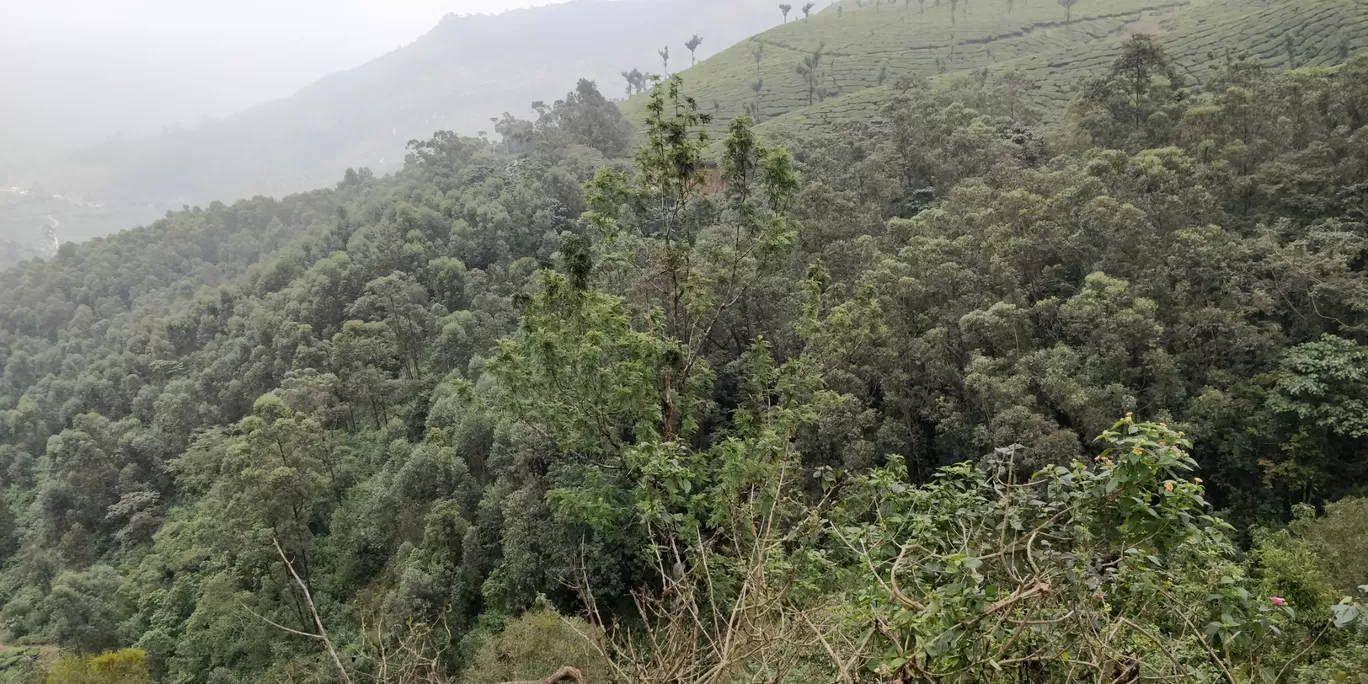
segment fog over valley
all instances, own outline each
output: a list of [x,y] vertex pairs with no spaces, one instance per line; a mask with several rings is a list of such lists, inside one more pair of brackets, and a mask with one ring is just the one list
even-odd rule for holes
[[0,6],[0,97],[0,163],[101,141],[113,136],[140,137],[160,133],[163,127],[190,127],[293,92],[328,73],[351,68],[412,41],[436,24],[444,14],[493,12],[545,3],[531,0],[361,0],[265,2],[261,0],[221,3],[168,0],[9,0]]
[[764,0],[574,0],[562,4],[487,0],[451,0],[303,2],[181,3],[164,0],[121,1],[59,0],[6,4],[3,80],[8,97],[0,102],[0,186],[39,190],[20,204],[0,204],[0,237],[29,238],[35,219],[54,213],[62,221],[65,239],[84,239],[148,220],[184,205],[301,191],[329,183],[348,167],[368,166],[380,174],[400,168],[406,142],[444,128],[468,135],[494,131],[490,119],[507,112],[528,117],[534,100],[552,101],[583,76],[601,82],[610,95],[619,94],[619,72],[659,65],[658,48],[675,43],[677,54],[693,32],[708,36],[701,57],[781,21],[778,13]]

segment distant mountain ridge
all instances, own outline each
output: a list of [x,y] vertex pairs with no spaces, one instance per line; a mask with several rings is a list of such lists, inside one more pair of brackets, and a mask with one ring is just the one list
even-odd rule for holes
[[625,70],[661,71],[658,48],[671,47],[671,70],[690,61],[683,44],[695,33],[704,37],[701,57],[782,21],[781,13],[767,0],[573,0],[564,3],[489,15],[449,16],[414,42],[353,69],[329,75],[293,95],[196,128],[170,131],[158,137],[111,142],[80,150],[35,174],[35,180],[55,192],[88,199],[166,208],[263,194],[280,195],[332,184],[346,167],[367,166],[381,174],[401,167],[406,141],[447,129],[471,136],[482,130],[493,132],[489,119],[507,111],[527,118],[532,100],[553,100],[572,88],[579,77],[593,78],[608,97],[621,96],[627,83],[618,75]]

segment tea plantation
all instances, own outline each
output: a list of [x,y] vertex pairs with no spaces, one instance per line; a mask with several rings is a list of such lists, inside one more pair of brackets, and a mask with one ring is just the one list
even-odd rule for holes
[[[1033,83],[1028,99],[1050,111],[1067,101],[1079,80],[1106,67],[1115,58],[1120,42],[1133,33],[1152,33],[1191,81],[1202,85],[1227,59],[1254,58],[1277,68],[1328,66],[1368,47],[1368,1],[1354,0],[1084,0],[1072,6],[1067,24],[1064,7],[1048,0],[904,0],[898,3],[848,0],[803,17],[799,7],[794,8],[787,23],[730,48],[682,73],[688,90],[715,119],[712,127],[719,133],[737,116],[750,113],[772,130],[808,128],[875,115],[899,75],[920,74],[942,84],[969,73],[1019,71]],[[638,96],[623,104],[625,114],[634,121],[644,116],[644,97]]]

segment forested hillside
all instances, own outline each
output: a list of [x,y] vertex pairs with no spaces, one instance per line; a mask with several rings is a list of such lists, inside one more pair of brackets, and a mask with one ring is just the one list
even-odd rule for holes
[[[634,126],[587,80],[496,142],[446,133],[410,143],[404,169],[390,178],[352,169],[331,190],[197,208],[0,273],[0,643],[65,649],[42,682],[537,682],[579,677],[588,682],[1359,682],[1368,672],[1367,574],[1368,370],[1368,56],[1337,67],[1282,71],[1224,55],[1200,85],[1169,58],[1160,39],[1128,39],[1062,110],[1027,119],[1003,93],[1022,75],[987,76],[944,89],[912,74],[892,81],[879,116],[764,138],[744,115],[712,140],[711,106],[678,77],[653,87]],[[45,666],[0,652],[14,678]]]
[[27,242],[17,241],[0,241],[0,268],[7,268],[27,260],[42,258],[45,254],[31,241]]

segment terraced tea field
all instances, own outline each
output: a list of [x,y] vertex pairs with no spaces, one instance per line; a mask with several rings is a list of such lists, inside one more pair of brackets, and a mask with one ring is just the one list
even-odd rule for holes
[[[996,64],[991,70],[1017,69],[1037,84],[1030,96],[1034,104],[1056,112],[1071,98],[1079,79],[1105,71],[1115,59],[1121,42],[1134,30],[1154,34],[1178,68],[1198,85],[1207,83],[1224,64],[1226,57],[1257,59],[1275,68],[1331,66],[1358,52],[1368,51],[1368,0],[1195,0],[1191,5],[1172,12],[1147,13],[1142,20],[1089,45],[1049,50]],[[791,131],[823,127],[838,121],[874,117],[892,93],[886,86],[865,89],[806,108],[761,125],[762,129]],[[942,82],[955,75],[949,74],[936,79]]]
[[[790,129],[823,126],[835,121],[874,116],[890,94],[888,87],[901,74],[918,73],[940,81],[977,69],[1018,69],[1038,84],[1031,97],[1046,107],[1066,103],[1079,79],[1105,69],[1114,59],[1121,40],[1135,31],[1155,34],[1181,69],[1202,84],[1224,63],[1226,55],[1259,59],[1279,68],[1330,65],[1368,47],[1368,0],[1083,0],[1072,8],[1072,21],[1066,26],[1063,7],[1049,0],[958,0],[953,19],[950,0],[907,1],[876,6],[869,0],[857,8],[855,0],[844,0],[804,19],[796,8],[788,23],[747,40],[683,72],[688,92],[716,117],[714,129],[719,132],[756,102],[765,129]],[[819,46],[825,46],[815,94],[796,67]],[[624,113],[634,122],[644,116],[644,99],[639,96],[623,104]],[[758,98],[751,85],[763,81]]]
[[[838,5],[806,18],[796,19],[727,49],[683,73],[689,92],[717,117],[717,129],[724,129],[733,117],[745,113],[747,102],[758,102],[762,121],[824,101],[894,81],[899,74],[918,73],[931,76],[992,66],[1017,58],[1058,50],[1080,50],[1123,31],[1126,26],[1149,16],[1166,14],[1187,6],[1191,0],[1085,0],[1074,7],[1072,24],[1064,26],[1065,10],[1052,0],[1014,0],[1010,12],[1005,0],[958,0],[953,19],[950,0],[926,0],[924,6],[912,1],[874,7],[871,0],[865,8],[840,10]],[[817,93],[810,93],[808,81],[797,71],[798,64],[822,46]],[[645,114],[643,98],[639,96],[624,104],[624,112],[635,121]],[[758,98],[752,86],[759,80],[764,82]]]
[[[1153,32],[1174,63],[1200,86],[1206,83],[1223,67],[1226,57],[1254,59],[1279,69],[1331,66],[1360,51],[1368,50],[1368,0],[1208,0],[1162,20]],[[1055,52],[1022,58],[1015,66],[1039,84],[1042,99],[1060,102],[1067,99],[1079,77],[1104,71],[1116,57],[1117,41],[1106,41],[1076,52]]]

